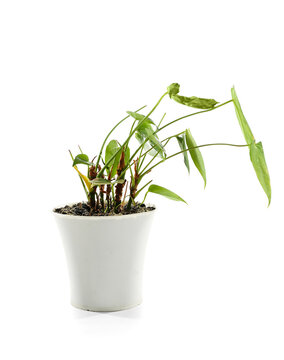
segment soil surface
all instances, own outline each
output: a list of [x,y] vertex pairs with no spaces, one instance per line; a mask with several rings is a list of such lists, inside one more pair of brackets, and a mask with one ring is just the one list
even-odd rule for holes
[[92,210],[90,206],[86,203],[85,202],[81,202],[76,204],[70,205],[72,206],[67,205],[63,207],[54,209],[54,212],[67,215],[84,216],[116,216],[133,214],[151,211],[155,210],[155,207],[151,206],[147,206],[143,204],[138,203],[134,205],[133,204],[129,210],[126,205],[122,207],[119,213],[115,213],[113,209],[109,212],[105,212],[101,209],[95,210],[97,211]]

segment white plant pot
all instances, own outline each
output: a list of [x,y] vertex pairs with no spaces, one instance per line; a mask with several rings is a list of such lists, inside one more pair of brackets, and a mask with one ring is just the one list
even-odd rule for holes
[[149,233],[155,210],[147,212],[129,215],[107,216],[77,216],[54,213],[57,224],[62,237],[69,272],[71,292],[71,304],[78,308],[93,311],[114,311],[126,309],[139,305],[142,301],[142,288],[144,257]]

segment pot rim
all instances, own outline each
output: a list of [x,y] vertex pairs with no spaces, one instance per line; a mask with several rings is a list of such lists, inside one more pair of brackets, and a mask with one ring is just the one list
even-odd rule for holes
[[152,204],[146,204],[144,205],[149,206],[154,207],[154,209],[150,211],[137,213],[129,214],[123,214],[125,215],[120,214],[107,216],[84,216],[78,215],[62,214],[55,212],[55,209],[68,205],[70,206],[76,203],[77,202],[75,202],[67,204],[58,206],[53,208],[52,211],[53,215],[58,217],[71,220],[77,219],[80,221],[86,220],[89,221],[94,221],[110,219],[123,219],[128,217],[147,216],[156,212],[157,208],[156,205]]

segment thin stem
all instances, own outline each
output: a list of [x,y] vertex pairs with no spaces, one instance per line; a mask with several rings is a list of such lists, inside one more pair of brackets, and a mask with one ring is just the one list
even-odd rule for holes
[[211,144],[206,144],[193,147],[183,150],[171,155],[164,159],[160,161],[154,165],[149,169],[140,175],[141,178],[151,171],[157,166],[162,163],[171,158],[187,151],[198,148],[212,146],[220,146],[218,145],[225,146],[241,147],[245,147],[250,146],[250,144],[240,145],[225,143],[213,143]]
[[[144,118],[133,130],[121,147],[108,161],[99,172],[97,176],[100,177],[103,172],[107,166],[116,156],[121,150],[121,148],[125,148],[123,147],[128,143],[130,138],[131,138],[143,121],[144,121],[149,118],[149,117],[157,107],[160,103],[162,100],[168,93],[167,92],[163,94],[156,104],[148,114]],[[131,161],[133,157],[129,160]],[[138,109],[137,111],[139,111]]]
[[198,112],[192,113],[184,116],[172,121],[172,122],[166,124],[162,127],[157,130],[160,131],[167,127],[167,126],[171,125],[176,122],[191,116],[195,115],[212,111],[225,105],[231,102],[233,102],[233,100],[232,99],[225,102],[210,109],[203,110]]
[[[96,169],[97,169],[102,153],[107,140],[113,131],[124,121],[131,116],[129,115],[127,116],[117,123],[111,130],[106,137],[101,147],[101,148],[96,164]],[[137,110],[136,111],[136,112],[141,110],[146,107],[146,105],[142,107]]]
[[135,197],[137,197],[142,190],[154,180],[151,180],[148,182],[138,191],[137,192]]
[[[141,172],[141,173],[145,172],[145,171],[149,165],[153,162],[159,153],[157,152],[144,168]],[[165,147],[168,143],[170,139],[166,139],[167,141],[165,145],[164,145]]]
[[162,122],[166,115],[166,114],[165,112],[159,123],[157,127],[159,129]]
[[[204,110],[189,114],[174,120],[169,123],[166,124],[160,128],[155,131],[150,135],[154,135],[168,126],[169,126],[183,119],[199,114],[205,113],[211,111],[212,111],[225,105],[233,101],[232,99],[210,109],[208,109]],[[143,143],[139,146],[129,160],[130,163],[141,148],[147,142],[149,138],[147,137]]]

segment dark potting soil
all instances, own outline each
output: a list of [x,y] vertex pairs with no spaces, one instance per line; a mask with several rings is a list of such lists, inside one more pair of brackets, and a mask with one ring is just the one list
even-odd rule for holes
[[76,204],[70,205],[72,206],[67,205],[63,207],[54,209],[54,212],[66,215],[85,216],[110,216],[117,215],[115,216],[133,214],[146,212],[155,210],[155,207],[151,206],[147,206],[144,204],[140,204],[138,203],[134,205],[133,204],[129,210],[126,205],[122,207],[119,213],[115,213],[114,209],[109,212],[108,213],[103,211],[103,209],[93,210],[87,203],[83,202],[81,202]]

